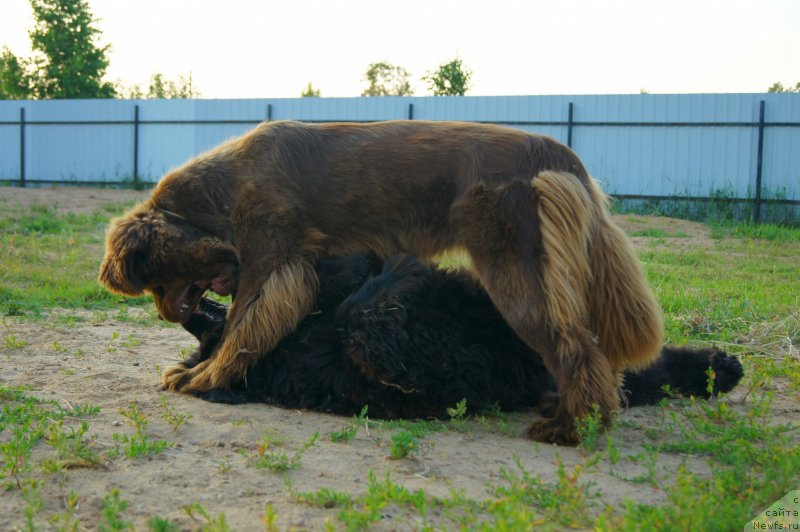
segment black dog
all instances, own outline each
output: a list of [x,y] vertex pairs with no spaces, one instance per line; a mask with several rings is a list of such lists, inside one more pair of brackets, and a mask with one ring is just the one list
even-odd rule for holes
[[[303,320],[297,330],[248,370],[246,378],[226,390],[219,389],[196,394],[206,400],[225,403],[262,402],[342,414],[356,414],[366,405],[371,416],[385,418],[425,418],[446,416],[446,410],[465,398],[469,412],[477,411],[496,405],[505,411],[540,406],[546,415],[554,411],[556,386],[537,353],[530,350],[507,325],[479,283],[463,271],[430,269],[409,255],[397,255],[383,263],[375,257],[357,255],[336,259],[321,259],[315,267],[321,283],[316,309]],[[625,372],[622,401],[630,406],[653,404],[665,396],[662,388],[707,398],[708,367],[714,371],[713,393],[730,391],[744,374],[739,360],[715,349],[694,349],[665,346],[658,361],[639,373]],[[202,342],[185,364],[190,367],[209,357],[222,335],[228,307],[205,298],[184,327]]]

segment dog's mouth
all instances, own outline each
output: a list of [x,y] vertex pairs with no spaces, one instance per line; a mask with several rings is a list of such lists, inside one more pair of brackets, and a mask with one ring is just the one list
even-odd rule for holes
[[233,287],[230,278],[223,276],[216,276],[209,280],[203,280],[197,281],[187,286],[179,296],[174,307],[178,314],[178,319],[179,323],[185,323],[194,313],[198,311],[199,304],[206,292],[209,290],[220,296],[227,296],[232,293]]

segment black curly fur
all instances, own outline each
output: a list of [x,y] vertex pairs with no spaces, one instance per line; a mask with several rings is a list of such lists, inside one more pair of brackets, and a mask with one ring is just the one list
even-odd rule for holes
[[[394,256],[383,264],[375,257],[358,255],[335,259],[321,259],[316,266],[320,282],[317,309],[303,320],[297,330],[249,370],[244,381],[234,384],[230,390],[214,390],[197,394],[206,400],[229,403],[258,402],[344,414],[358,413],[366,404],[372,417],[401,418],[441,417],[459,401],[466,398],[469,411],[477,411],[495,404],[505,410],[517,410],[540,405],[545,409],[556,388],[539,355],[528,348],[506,324],[481,286],[464,271],[430,269],[409,255]],[[652,366],[638,373],[626,372],[622,391],[629,406],[657,403],[664,395],[662,385],[680,393],[708,397],[706,368],[715,370],[714,393],[730,391],[743,374],[739,361],[719,350],[665,346],[659,359]],[[196,351],[185,363],[191,366],[210,356],[222,335],[227,307],[205,298],[194,316],[183,326],[202,342]]]

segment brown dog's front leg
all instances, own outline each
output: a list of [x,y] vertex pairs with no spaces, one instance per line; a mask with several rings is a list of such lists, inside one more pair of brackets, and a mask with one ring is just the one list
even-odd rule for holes
[[318,279],[310,259],[299,259],[267,270],[259,268],[241,272],[237,298],[231,307],[222,340],[215,354],[190,369],[181,364],[168,368],[163,375],[163,389],[188,393],[228,387],[231,383],[242,379],[247,369],[277,345],[312,309],[318,288]]

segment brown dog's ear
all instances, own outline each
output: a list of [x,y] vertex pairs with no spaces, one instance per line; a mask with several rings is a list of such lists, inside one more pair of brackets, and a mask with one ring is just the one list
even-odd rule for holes
[[133,296],[141,295],[146,287],[147,280],[145,276],[150,254],[154,244],[153,240],[157,235],[157,226],[163,225],[163,217],[149,213],[144,213],[138,209],[120,218],[113,219],[107,231],[105,256],[99,269],[99,281],[111,291],[116,293]]

